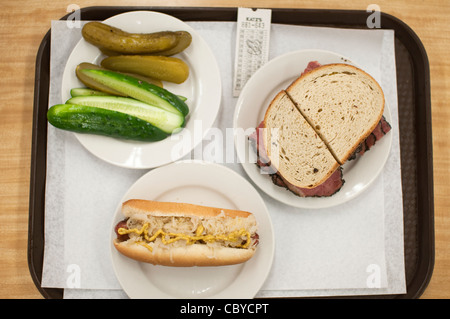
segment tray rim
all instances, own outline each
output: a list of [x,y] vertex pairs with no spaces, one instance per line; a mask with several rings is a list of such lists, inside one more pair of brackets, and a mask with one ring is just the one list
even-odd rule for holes
[[[417,170],[417,175],[424,176],[428,183],[424,185],[426,195],[418,198],[418,208],[420,221],[417,227],[421,229],[416,233],[424,235],[426,240],[419,240],[418,263],[414,277],[407,286],[407,294],[397,294],[365,296],[348,296],[347,298],[357,297],[382,298],[419,298],[425,290],[431,279],[435,262],[434,231],[434,198],[431,113],[430,79],[429,60],[424,46],[417,34],[405,23],[393,15],[381,12],[382,29],[396,29],[395,37],[399,36],[399,40],[406,46],[405,42],[413,48],[420,59],[413,59],[414,65],[422,71],[424,82],[416,96],[420,98],[426,104],[423,109],[418,109],[421,113],[417,120],[425,127],[426,135],[418,137],[416,143],[424,144],[426,151],[422,155],[423,160],[415,162],[423,169]],[[46,298],[62,298],[64,288],[47,288],[41,287],[41,276],[36,269],[35,260],[36,212],[36,204],[39,200],[36,195],[45,194],[45,176],[40,190],[37,184],[36,173],[39,169],[36,160],[37,153],[46,159],[46,147],[42,155],[38,147],[39,142],[38,125],[42,124],[47,127],[47,122],[39,121],[39,101],[42,83],[40,66],[51,40],[51,30],[50,28],[43,38],[36,55],[33,118],[33,126],[31,155],[29,208],[28,243],[27,254],[29,270],[33,281],[40,293]],[[162,12],[176,16],[197,13],[195,18],[183,19],[187,21],[236,21],[238,7],[186,7],[142,6],[89,6],[80,9],[81,15],[98,11],[106,12],[105,18],[121,12],[143,10],[149,10]],[[352,26],[359,25],[366,19],[367,12],[362,10],[308,9],[298,8],[270,8],[272,12],[272,23],[293,24],[285,21],[274,21],[280,16],[297,16],[308,12],[309,19],[313,19],[320,14],[327,14],[334,19],[327,20],[327,24],[331,24],[345,16],[351,16],[355,20],[347,19],[346,25]],[[217,13],[213,16],[206,17],[199,12]],[[60,20],[67,20],[71,13],[64,15]],[[298,25],[309,25],[303,19]],[[44,213],[41,218],[43,226],[45,224]],[[310,20],[316,26],[323,25]],[[414,77],[414,83],[418,81],[418,77]],[[91,20],[102,20],[102,17]],[[384,27],[387,21],[389,27]],[[46,243],[42,238],[42,244]],[[43,251],[44,247],[38,247]],[[44,198],[39,198],[44,202]]]

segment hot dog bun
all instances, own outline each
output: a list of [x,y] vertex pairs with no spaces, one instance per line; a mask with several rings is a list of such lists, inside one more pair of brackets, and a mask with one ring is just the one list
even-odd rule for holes
[[258,243],[257,224],[254,215],[248,212],[183,203],[166,202],[132,199],[122,204],[122,211],[126,219],[116,226],[117,237],[114,241],[114,246],[121,254],[138,261],[159,265],[179,267],[198,266],[215,266],[237,264],[249,260],[254,254]]

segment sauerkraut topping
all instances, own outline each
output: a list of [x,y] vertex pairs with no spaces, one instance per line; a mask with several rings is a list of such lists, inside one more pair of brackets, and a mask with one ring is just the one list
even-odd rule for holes
[[[248,248],[252,241],[251,233],[244,228],[225,233],[220,233],[216,235],[212,235],[199,221],[193,223],[186,220],[181,220],[185,217],[166,217],[173,220],[168,220],[164,223],[157,225],[153,223],[149,222],[144,223],[140,228],[136,227],[139,223],[133,222],[129,222],[126,228],[118,228],[118,235],[135,235],[139,238],[134,238],[135,243],[142,245],[152,251],[152,247],[148,244],[160,242],[165,245],[172,244],[180,241],[184,241],[186,245],[191,245],[195,243],[210,244],[217,244],[237,248]],[[189,235],[180,231],[180,225],[187,229],[187,233],[192,233]],[[177,232],[168,231],[167,228],[176,228]],[[193,224],[197,224],[196,228],[192,228]],[[152,229],[158,229],[152,232]]]

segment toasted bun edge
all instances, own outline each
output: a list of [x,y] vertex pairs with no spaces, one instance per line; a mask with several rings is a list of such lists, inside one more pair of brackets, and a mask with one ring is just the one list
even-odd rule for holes
[[122,212],[126,217],[130,217],[136,213],[143,213],[156,216],[160,215],[163,216],[167,215],[182,216],[193,216],[209,218],[210,217],[215,217],[221,214],[225,214],[225,216],[233,218],[236,217],[241,217],[246,218],[253,215],[252,213],[246,211],[229,209],[185,203],[167,202],[139,199],[131,199],[126,201],[122,205]]
[[177,267],[208,266],[220,266],[237,264],[245,262],[251,258],[255,254],[255,249],[248,249],[221,247],[213,248],[203,244],[195,244],[182,247],[161,248],[155,247],[152,252],[147,248],[141,245],[134,243],[120,242],[114,239],[114,245],[118,252],[127,257],[137,261],[158,265]]

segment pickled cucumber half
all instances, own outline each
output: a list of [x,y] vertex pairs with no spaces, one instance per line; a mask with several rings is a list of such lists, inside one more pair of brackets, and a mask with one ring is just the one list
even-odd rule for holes
[[80,63],[76,68],[75,72],[78,79],[85,85],[89,88],[99,91],[104,92],[111,95],[122,96],[126,96],[125,94],[115,90],[92,79],[84,75],[81,71],[85,69],[90,69],[101,70],[105,69],[101,67],[94,64],[88,63]]
[[[108,94],[120,96],[125,96],[123,93],[119,92],[97,82],[84,75],[80,70],[87,69],[107,70],[100,66],[90,63],[84,62],[79,64],[76,68],[76,75],[79,80],[85,85],[90,88],[95,90],[104,92]],[[155,85],[160,87],[164,87],[161,81],[156,79],[151,78],[137,74],[131,74],[123,73],[134,77],[138,79]]]
[[154,106],[130,98],[114,96],[77,96],[79,97],[74,97],[65,102],[66,104],[70,104],[90,106],[117,111],[131,115],[146,121],[167,133],[172,133],[184,126],[185,120],[182,115],[171,113]]
[[79,71],[90,79],[119,92],[125,95],[176,114],[181,114],[185,116],[189,113],[189,109],[186,103],[177,96],[169,91],[144,81],[141,81],[133,77],[112,71],[106,70],[83,69]]
[[90,106],[67,104],[58,104],[51,107],[47,113],[47,118],[50,124],[60,129],[66,130],[79,133],[83,133],[101,135],[117,138],[144,141],[157,141],[165,139],[169,134],[148,122],[132,115],[117,111]]
[[174,57],[142,55],[121,55],[119,56],[111,56],[106,58],[101,61],[101,66],[107,69],[124,72],[143,75],[163,81],[166,81],[178,84],[183,83],[189,77],[189,67],[183,60]]

